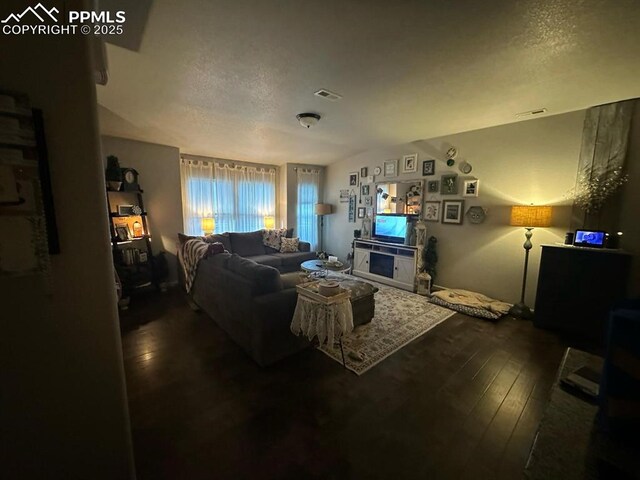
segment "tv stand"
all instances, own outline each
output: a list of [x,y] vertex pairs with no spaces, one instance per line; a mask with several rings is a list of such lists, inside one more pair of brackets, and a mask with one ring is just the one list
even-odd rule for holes
[[417,268],[418,250],[417,246],[411,246],[366,239],[354,239],[353,244],[353,275],[372,280],[406,290],[415,292],[415,281]]

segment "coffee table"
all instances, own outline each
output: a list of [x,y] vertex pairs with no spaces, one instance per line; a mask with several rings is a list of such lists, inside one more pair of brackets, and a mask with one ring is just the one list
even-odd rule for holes
[[350,264],[340,262],[339,265],[331,265],[326,261],[318,259],[314,260],[307,260],[300,265],[301,270],[308,273],[312,276],[318,278],[323,278],[327,276],[329,272],[347,273],[350,269]]

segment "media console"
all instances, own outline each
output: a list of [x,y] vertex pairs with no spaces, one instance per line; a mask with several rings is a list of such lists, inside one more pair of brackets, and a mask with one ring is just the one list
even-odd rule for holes
[[352,274],[364,278],[369,279],[410,291],[415,291],[415,281],[417,266],[418,250],[416,246],[401,245],[373,240],[355,239],[353,243],[353,267]]

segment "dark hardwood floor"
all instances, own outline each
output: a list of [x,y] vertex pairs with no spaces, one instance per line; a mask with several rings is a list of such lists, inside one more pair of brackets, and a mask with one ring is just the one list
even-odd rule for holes
[[457,314],[359,377],[344,368],[313,348],[261,370],[206,314],[190,311],[180,292],[135,299],[129,311],[121,313],[123,348],[138,479],[379,479],[520,478],[565,346],[554,334],[534,328],[530,322],[507,318],[494,323]]

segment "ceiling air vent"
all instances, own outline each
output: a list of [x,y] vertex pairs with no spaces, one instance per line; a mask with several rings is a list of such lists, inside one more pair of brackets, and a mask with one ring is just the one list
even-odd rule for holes
[[325,89],[321,89],[313,93],[316,95],[316,96],[327,99],[331,101],[335,101],[339,100],[343,97],[342,96],[332,92]]
[[547,112],[547,108],[542,108],[534,110],[533,110],[516,114],[516,118],[521,118],[539,115]]

